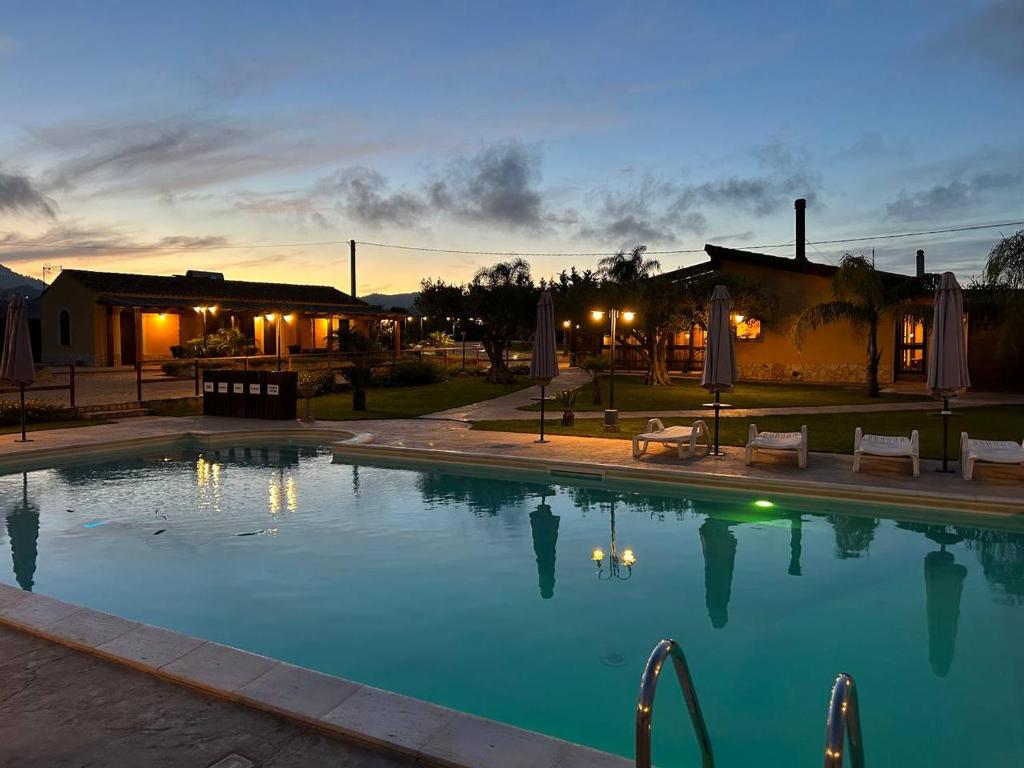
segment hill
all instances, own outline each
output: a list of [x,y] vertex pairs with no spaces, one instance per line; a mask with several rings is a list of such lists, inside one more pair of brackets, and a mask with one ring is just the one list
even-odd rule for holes
[[17,293],[33,298],[38,296],[46,286],[42,281],[29,276],[19,274],[0,263],[0,295],[6,296]]
[[414,293],[386,294],[375,293],[359,297],[359,298],[372,305],[378,305],[388,309],[395,307],[400,307],[408,311],[414,310],[414,301],[418,294]]

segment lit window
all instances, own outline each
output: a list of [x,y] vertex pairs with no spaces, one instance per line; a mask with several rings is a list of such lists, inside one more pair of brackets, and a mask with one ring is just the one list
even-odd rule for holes
[[924,321],[912,315],[904,315],[900,324],[899,353],[898,357],[900,372],[913,373],[923,373],[925,369],[926,349]]
[[736,338],[739,340],[760,340],[762,337],[762,325],[760,319],[748,318],[741,316],[737,316],[736,329]]

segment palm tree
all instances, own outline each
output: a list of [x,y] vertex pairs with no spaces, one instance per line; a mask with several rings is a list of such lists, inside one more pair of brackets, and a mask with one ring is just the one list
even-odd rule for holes
[[832,279],[833,300],[807,308],[796,319],[792,332],[795,343],[800,348],[805,334],[825,326],[846,322],[866,333],[867,393],[868,397],[880,397],[878,374],[880,355],[878,340],[878,331],[884,315],[896,313],[908,313],[924,316],[928,307],[912,305],[911,299],[921,291],[918,281],[878,271],[867,258],[846,253]]

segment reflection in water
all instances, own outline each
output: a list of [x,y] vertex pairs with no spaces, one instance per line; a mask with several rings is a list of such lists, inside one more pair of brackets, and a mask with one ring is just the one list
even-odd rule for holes
[[789,575],[798,576],[802,575],[801,567],[802,539],[802,517],[798,515],[791,519],[790,544],[790,561],[788,571]]
[[731,523],[720,518],[708,517],[699,529],[705,564],[705,587],[706,605],[712,626],[717,629],[723,628],[728,622],[728,611],[737,547],[737,539],[730,529]]
[[532,534],[533,546],[536,557],[540,594],[543,599],[549,599],[553,597],[555,584],[555,568],[557,540],[560,518],[552,513],[551,507],[542,501],[536,510],[530,513],[530,521]]
[[964,537],[966,547],[975,551],[982,568],[986,580],[996,593],[998,601],[1010,605],[1018,605],[1024,603],[1024,535],[1014,532],[984,529],[957,528],[957,533]]
[[527,483],[489,482],[476,477],[443,473],[423,472],[417,479],[417,486],[425,502],[434,503],[464,503],[476,516],[495,516],[503,513],[508,514],[511,509],[520,509],[527,498],[539,496],[543,497],[555,495],[550,485]]
[[827,516],[833,526],[834,531],[836,556],[840,559],[859,558],[862,554],[867,552],[874,536],[874,532],[879,523],[879,519],[843,514],[832,514]]
[[924,568],[926,595],[926,608],[929,642],[929,659],[934,673],[942,678],[948,674],[954,657],[963,583],[967,573],[966,567],[956,563],[952,553],[947,552],[943,543],[940,550],[928,553],[925,557]]
[[23,590],[32,591],[37,559],[37,544],[39,532],[39,507],[28,502],[28,475],[23,473],[23,491],[21,503],[12,507],[6,517],[6,526],[11,548],[13,571],[17,582]]

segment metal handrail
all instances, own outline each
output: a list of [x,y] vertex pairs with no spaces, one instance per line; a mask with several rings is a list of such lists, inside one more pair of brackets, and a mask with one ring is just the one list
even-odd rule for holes
[[836,678],[831,692],[828,716],[826,725],[825,768],[842,768],[846,740],[849,740],[850,761],[853,768],[865,768],[862,735],[857,694],[854,680],[849,674],[839,673]]
[[651,730],[654,700],[658,681],[664,662],[671,657],[686,703],[694,731],[701,751],[703,768],[713,768],[714,762],[711,742],[684,654],[678,643],[671,639],[664,639],[656,645],[647,663],[642,676],[637,701],[635,746],[636,756],[635,768],[651,768]]

